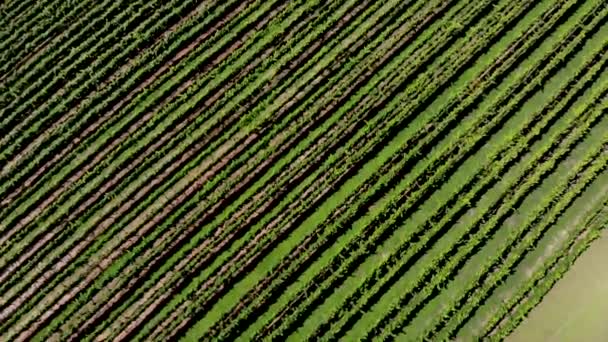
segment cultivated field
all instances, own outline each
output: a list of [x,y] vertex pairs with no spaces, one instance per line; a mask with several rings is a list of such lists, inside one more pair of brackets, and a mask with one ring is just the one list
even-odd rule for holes
[[126,340],[293,341],[358,340],[441,341],[505,340],[608,224],[608,0],[336,0],[183,0],[80,0],[7,0],[0,4],[0,341],[97,341]]

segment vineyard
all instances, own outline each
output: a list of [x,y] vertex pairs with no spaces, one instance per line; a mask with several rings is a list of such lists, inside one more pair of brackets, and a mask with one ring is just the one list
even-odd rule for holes
[[199,341],[357,341],[361,340],[444,341],[503,340],[509,336],[608,224],[608,0],[342,0],[338,1],[304,0],[129,0],[4,0],[0,6],[0,341]]

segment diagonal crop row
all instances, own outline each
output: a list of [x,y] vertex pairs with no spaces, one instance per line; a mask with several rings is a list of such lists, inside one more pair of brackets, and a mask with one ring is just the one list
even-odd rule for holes
[[170,239],[169,241],[171,241]]
[[0,9],[2,13],[0,17],[0,27],[3,27],[0,31],[0,38],[3,39],[15,31],[15,25],[11,28],[7,23],[12,23],[21,25],[25,22],[31,22],[31,20],[35,15],[40,13],[40,8],[53,3],[53,1],[45,3],[32,0],[26,0],[24,1],[14,1],[11,3],[4,2],[0,5]]
[[[21,94],[9,102],[3,97],[1,101],[7,101],[3,107],[5,112],[19,105],[19,101],[23,101],[36,93],[42,85],[54,81],[53,77],[69,78],[75,76],[65,69],[80,65],[74,61],[85,51],[92,50],[91,46],[99,45],[102,39],[131,14],[133,6],[140,6],[142,2],[127,3],[104,1],[93,8],[59,35],[50,41],[47,46],[34,56],[20,62],[21,65],[15,67],[15,71],[4,81],[2,88],[14,94]],[[108,21],[109,17],[114,19]]]
[[[487,81],[487,84],[490,84],[491,81]],[[227,320],[227,323],[228,321],[233,322],[232,318],[231,320]],[[524,49],[523,51],[525,51]]]
[[[62,189],[67,189],[76,190],[79,184],[85,183],[87,179],[81,176],[88,174],[89,178],[100,172],[105,165],[97,165],[92,174],[89,171],[105,157],[109,158],[116,153],[121,152],[129,148],[129,144],[136,142],[136,138],[147,132],[143,130],[137,131],[135,135],[133,132],[143,125],[147,123],[149,127],[164,116],[156,116],[152,122],[146,122],[154,113],[154,111],[149,111],[135,124],[127,126],[128,118],[123,118],[122,124],[122,128],[128,128],[128,131],[122,133],[117,139],[109,140],[111,132],[101,131],[103,133],[102,138],[106,138],[106,143],[110,143],[109,147],[102,144],[92,144],[95,148],[105,147],[104,153],[97,153],[94,158],[93,162],[89,162],[84,168],[79,168],[77,173],[72,175],[68,182],[59,183],[64,177],[68,176],[76,170],[77,163],[70,163],[64,168],[63,172],[46,174],[53,177],[51,184],[45,183],[46,187],[40,190],[46,190],[50,187],[61,184],[61,188],[55,191],[51,196],[47,196],[43,204],[44,208],[54,201],[55,206],[59,203],[55,200],[61,193],[64,198],[70,193],[63,193]],[[31,196],[21,197],[27,200],[27,203],[35,203],[43,198],[44,192],[38,191],[40,197]],[[92,150],[90,145],[84,156],[75,153],[81,163],[87,160],[95,150]],[[22,222],[16,224],[6,224],[14,227],[13,232],[26,224]],[[129,113],[132,115],[140,115],[147,107],[140,108],[141,111]],[[126,138],[130,138],[127,144],[122,144],[122,149],[117,150],[116,147],[121,145]],[[19,218],[15,212],[15,215],[10,215],[6,218],[14,220]],[[43,208],[38,207],[34,212],[41,211]],[[174,92],[173,97],[178,95]],[[170,108],[165,111],[170,112]],[[110,152],[110,156],[105,156]],[[31,192],[35,189],[29,189]],[[23,210],[27,208],[22,206]],[[185,102],[185,99],[180,102]],[[18,202],[13,205],[18,205]]]
[[80,317],[80,316],[79,315],[79,317]]
[[122,64],[129,58],[136,56],[140,50],[149,47],[171,22],[179,20],[179,16],[174,9],[176,3],[170,2],[164,5],[161,9],[155,9],[155,2],[148,2],[126,21],[114,23],[119,27],[112,28],[112,34],[103,36],[97,43],[96,50],[103,51],[102,55],[94,55],[90,53],[81,53],[77,61],[73,62],[68,69],[60,70],[55,68],[54,73],[48,73],[48,78],[42,77],[24,91],[21,96],[28,100],[22,103],[18,101],[12,103],[20,105],[16,108],[11,105],[3,107],[3,119],[0,125],[0,131],[4,135],[0,139],[0,161],[6,161],[11,159],[21,146],[25,146],[35,134],[46,128],[62,117],[71,108],[75,106],[101,82],[106,79]]

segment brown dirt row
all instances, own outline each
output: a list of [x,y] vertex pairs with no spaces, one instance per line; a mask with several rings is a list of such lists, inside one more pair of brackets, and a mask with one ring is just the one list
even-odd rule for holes
[[[93,131],[98,127],[92,126],[94,127],[90,127],[86,130],[89,131]],[[152,112],[150,113],[147,114],[149,115],[153,114]],[[185,53],[181,54],[183,55],[187,54]],[[71,177],[74,178],[78,178],[76,177]],[[129,134],[125,134],[125,136],[127,135]],[[207,36],[209,35],[207,34],[206,34]],[[184,50],[181,51],[184,52]],[[157,74],[159,74],[158,72]],[[72,183],[71,181],[70,183]],[[165,69],[166,71],[166,68]]]
[[[79,180],[83,175],[99,163],[105,156],[114,151],[117,146],[124,141],[137,130],[141,127],[165,105],[174,99],[192,83],[194,79],[190,79],[183,84],[176,90],[172,92],[170,96],[166,98],[158,105],[153,109],[147,113],[135,123],[129,127],[127,132],[122,133],[118,138],[112,141],[110,145],[100,153],[96,155],[92,162],[86,165],[82,168],[73,176],[69,178],[67,182],[62,184],[57,190],[40,205],[34,209],[34,213],[27,216],[16,225],[20,228],[31,221],[32,217],[38,216],[40,211],[45,208],[61,194],[72,184]],[[102,123],[100,119],[97,123],[87,129],[80,137],[75,140],[76,143],[83,139],[86,133],[93,132]],[[61,152],[68,153],[75,144],[72,143]],[[44,171],[38,171],[36,175],[42,174],[51,163],[49,161],[45,166],[41,168]],[[14,231],[8,233],[0,243],[14,234]],[[113,113],[111,112],[104,116],[104,118],[110,118]],[[53,160],[61,160],[57,155]],[[220,60],[215,60],[214,64],[221,62]],[[26,189],[27,181],[22,188]],[[92,154],[94,152],[88,152],[86,155]],[[209,66],[204,70],[208,70]],[[90,146],[89,151],[92,149]]]
[[[3,83],[5,78],[16,70],[18,65],[23,61],[29,59],[39,49],[45,47],[48,42],[61,34],[61,29],[69,26],[76,22],[78,13],[89,10],[91,5],[96,3],[92,1],[84,4],[83,8],[75,7],[66,11],[62,17],[62,21],[56,21],[42,30],[35,25],[40,23],[40,20],[34,20],[30,19],[27,23],[22,24],[22,26],[19,30],[23,31],[17,40],[13,44],[9,44],[8,51],[15,52],[6,62],[7,64],[2,66],[3,70],[8,64],[10,69],[4,71],[9,71],[0,76],[0,83]],[[32,37],[32,33],[42,33],[47,32],[51,29],[51,35],[42,41],[37,41],[37,37]],[[17,33],[13,31],[13,35],[7,37],[7,43]],[[36,23],[31,27],[26,27],[31,23]],[[19,59],[18,63],[13,63],[15,59]],[[65,19],[69,19],[67,23],[63,22]],[[75,12],[70,15],[71,12]],[[57,13],[52,15],[57,15]]]
[[[118,110],[126,103],[130,102],[135,96],[166,72],[167,69],[181,60],[188,53],[197,45],[191,44],[184,48],[166,64],[148,77],[126,96],[122,99],[88,128],[77,138],[70,142],[69,146],[63,149],[61,153],[55,156],[52,161],[59,160],[68,152],[90,133],[98,129],[104,122],[113,117]],[[43,142],[48,140],[52,134],[68,120],[76,117],[81,113],[84,101],[81,101],[65,115],[61,117],[59,121],[54,123],[50,128],[38,137],[22,151],[17,154],[9,163],[13,168],[33,153],[33,150],[41,146]],[[108,76],[107,80],[103,80],[97,88],[96,92],[100,92],[110,88],[112,84],[121,78],[141,60],[144,54],[140,53],[130,59],[125,63],[114,73]],[[178,30],[178,26],[181,26],[203,7],[201,3],[198,7],[176,23],[169,29],[164,32],[151,43],[152,46],[160,44],[161,41],[167,39],[168,35]],[[3,199],[2,205],[6,205],[18,195],[22,193],[24,187],[21,187],[11,193],[7,199]],[[32,184],[34,180],[38,179],[42,170],[48,169],[50,162],[48,162],[32,176],[24,184]],[[195,40],[200,42],[216,31],[214,27],[199,37]],[[3,173],[8,172],[3,167]]]
[[[223,244],[217,248],[217,246],[211,250],[212,254],[205,254],[206,258],[201,262],[204,263],[213,255],[220,250],[224,246]],[[209,240],[206,240],[202,245],[198,246],[194,253],[199,252],[204,249],[208,247]],[[258,213],[264,212],[270,207],[271,203],[267,203],[260,208],[255,212]],[[265,163],[271,164],[273,159],[265,159]],[[178,243],[180,241],[167,239],[173,241],[172,246]],[[249,203],[256,203],[259,201],[254,200]],[[237,214],[232,217],[236,217],[240,215]],[[216,235],[220,232],[216,230]],[[184,260],[189,261],[189,257]],[[221,240],[225,242],[229,240]],[[228,237],[231,237],[235,234],[233,234]],[[281,145],[286,147],[288,145]],[[262,194],[259,192],[258,196]],[[193,227],[198,225],[196,223]],[[171,249],[171,247],[168,248]],[[213,208],[212,211],[213,213]],[[163,283],[158,283],[161,284]]]
[[[182,122],[175,127],[171,133],[165,134],[143,153],[139,154],[136,160],[130,163],[128,167],[121,170],[112,180],[107,183],[98,191],[76,210],[70,213],[68,220],[73,220],[92,204],[96,203],[101,196],[107,192],[110,188],[115,186],[124,176],[130,173],[135,166],[140,164],[144,159],[162,146],[171,138],[183,130],[189,122],[196,118],[196,115],[191,115],[187,121]],[[154,179],[151,184],[158,184],[174,171],[186,160],[190,159],[195,152],[191,151],[183,155],[179,163],[174,163],[170,164],[168,169],[165,169],[162,175],[163,177]],[[54,237],[57,232],[61,232],[65,227],[62,225],[56,228],[53,232],[48,233],[46,237],[36,243],[36,245],[28,251],[28,255],[32,253],[48,243]],[[224,92],[228,89],[230,85],[237,83],[240,78],[235,78],[230,81],[229,85],[225,86],[220,92]],[[252,63],[239,76],[243,76],[258,63]],[[211,136],[206,138],[205,142],[197,142],[197,145],[206,145],[213,137]],[[138,195],[141,199],[145,193],[139,192]],[[264,55],[257,59],[259,63],[266,55]],[[149,183],[147,186],[148,190],[152,189]],[[13,269],[19,266],[15,264]],[[222,130],[217,130],[216,134]]]

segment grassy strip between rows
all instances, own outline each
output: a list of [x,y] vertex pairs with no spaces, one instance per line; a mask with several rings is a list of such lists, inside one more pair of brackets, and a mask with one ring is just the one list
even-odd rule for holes
[[[88,308],[88,304],[86,310],[89,310],[89,314],[95,313],[95,316],[98,316],[100,313],[101,312],[97,309],[92,309]],[[78,319],[79,318],[87,317],[82,314],[82,310],[86,308],[82,307],[80,309],[81,314],[77,315]],[[113,286],[112,286],[108,289],[112,289],[114,290],[117,289]],[[102,312],[107,310],[108,309],[106,306]],[[78,325],[74,325],[72,329],[75,327],[78,327]],[[113,300],[112,301],[117,297],[113,296],[112,295]],[[64,332],[65,334],[65,330],[63,328]],[[345,7],[348,8],[348,7],[349,6]],[[164,183],[163,186],[164,188]],[[155,192],[156,194],[156,189]]]
[[[306,297],[309,298],[310,298],[311,295],[307,292],[306,293]],[[330,291],[326,288],[323,290],[328,291]],[[346,272],[347,274],[347,271],[345,271],[342,273]],[[335,271],[338,272],[339,274],[339,271]]]
[[[485,299],[484,295],[479,295],[476,291],[474,296],[465,297],[469,299],[466,303],[457,301],[453,305],[463,305],[466,309],[459,310],[453,307],[446,308],[447,312],[439,317],[443,318],[434,321],[435,325],[429,330],[438,333],[442,336],[448,336],[452,338],[456,331],[481,303]],[[580,121],[580,126],[576,127],[572,127],[572,130],[568,136],[566,141],[561,144],[567,144],[570,148],[577,142],[582,140],[591,128],[605,113],[606,109],[605,105],[601,108],[593,108],[593,104],[581,110],[585,113]],[[599,96],[593,99],[593,102],[599,102],[603,97]],[[554,158],[560,158],[564,156],[563,153],[552,156]],[[604,88],[604,92],[603,96],[606,96],[608,88]],[[431,332],[427,332],[426,336],[432,336]],[[499,284],[492,284],[493,287]]]
[[[396,278],[404,267],[410,263],[410,259],[417,254],[418,249],[414,248],[410,243],[405,243],[366,279],[357,288],[354,293],[350,294],[343,305],[336,307],[328,322],[319,326],[315,332],[315,338],[319,338],[323,332],[329,333],[332,329],[331,336],[344,333],[346,328],[354,323],[354,320],[373,304],[374,298],[381,295],[385,290]],[[446,205],[457,205],[446,213],[447,207],[444,207],[430,218],[419,231],[424,232],[424,236],[418,237],[416,233],[411,233],[415,242],[418,247],[425,246],[425,241],[431,241],[436,234],[459,213],[467,209],[472,201],[486,188],[499,177],[500,171],[525,150],[528,141],[532,139],[542,131],[542,127],[528,132],[532,135],[521,142],[517,138],[524,138],[516,133],[507,140],[512,142],[513,146],[509,145],[495,152],[493,163],[499,163],[488,166],[472,178],[467,184],[463,184],[462,189],[469,189],[470,193],[464,196],[459,189],[447,200]],[[545,118],[542,124],[547,125],[561,111],[557,111],[551,116]],[[505,155],[505,151],[510,151],[515,154]],[[518,149],[508,150],[514,146],[518,146]],[[567,41],[561,41],[564,45]],[[529,121],[530,125],[535,121]]]
[[[342,132],[345,130],[355,130],[357,126],[353,123],[351,123],[347,121],[345,121],[345,123],[341,124],[344,126],[336,126],[341,128],[327,131],[331,134],[338,134],[338,132]],[[517,12],[510,12],[509,15],[506,15],[507,18],[516,17],[518,16]],[[414,86],[414,89],[418,90],[419,87],[420,89],[423,85],[422,81]],[[294,218],[292,217],[283,217],[282,219],[288,223]],[[30,335],[27,335],[35,332],[35,330],[28,330],[27,334],[22,334],[21,337],[28,336]],[[236,225],[246,221],[235,221],[230,224],[237,226]],[[310,154],[313,155],[309,158],[320,158],[318,157],[322,154]],[[399,79],[395,79],[397,80],[392,80],[393,83],[388,83],[391,84],[399,84]],[[217,178],[216,180],[218,184],[224,178]],[[332,135],[327,135],[329,140],[333,139]],[[283,330],[287,329],[287,331],[291,331],[288,329],[292,329],[288,326],[285,328],[283,328]],[[199,266],[191,268],[194,270],[197,270]],[[77,328],[77,324],[71,328],[73,329]],[[402,120],[402,119],[401,117],[395,120],[396,121]],[[287,323],[280,322],[286,324],[291,324],[288,320]],[[113,330],[117,333],[122,331],[116,330]],[[62,214],[56,217],[59,217],[57,218],[63,217]],[[183,324],[179,327],[183,329],[184,325]],[[575,2],[575,1],[571,1],[570,4],[576,3]],[[370,105],[374,104],[373,100],[371,103],[370,101]],[[366,109],[360,109],[363,110],[368,109],[366,108],[368,107],[361,107]],[[321,146],[326,147],[328,146],[318,145],[314,145],[317,146]],[[26,242],[29,241],[35,241],[33,240],[25,240]],[[53,223],[53,221],[49,221],[49,224]],[[255,209],[256,212],[258,208],[254,208],[251,210]],[[63,209],[66,210],[63,212],[67,213],[67,209]],[[367,130],[364,136],[367,136]],[[82,283],[79,288],[82,289]],[[159,337],[158,335],[154,335],[154,337]],[[509,21],[505,19],[505,23]],[[255,241],[255,239],[251,239],[251,241]],[[499,30],[495,28],[494,28],[492,29],[496,29],[497,32]],[[388,86],[387,87],[388,89],[392,89]],[[190,258],[189,260],[185,260],[187,261],[190,262]],[[206,292],[209,289],[205,289]],[[12,247],[14,245],[11,245],[11,249]],[[72,208],[70,207],[65,207],[68,208]],[[215,248],[215,245],[212,246]],[[18,240],[14,240],[12,241],[16,241]],[[187,272],[191,272],[193,271],[189,271]],[[37,322],[37,324],[41,324],[39,323]],[[414,107],[411,108],[415,108],[415,105]],[[224,176],[222,177],[225,177],[225,173]],[[259,207],[263,208],[262,206]],[[175,316],[172,317],[175,318]],[[399,99],[402,100],[404,99]],[[212,188],[207,188],[210,189]],[[163,240],[166,241],[168,240]],[[10,245],[5,245],[8,246]],[[254,256],[256,255],[255,253]],[[5,259],[8,260],[10,259]],[[12,278],[15,279],[17,278]]]

